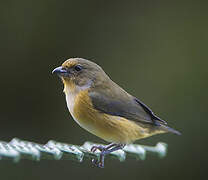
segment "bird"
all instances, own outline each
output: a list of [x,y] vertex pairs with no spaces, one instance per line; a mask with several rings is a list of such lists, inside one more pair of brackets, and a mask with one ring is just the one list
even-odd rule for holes
[[64,85],[64,90],[67,106],[70,113],[73,118],[82,128],[106,141],[110,143],[109,145],[94,145],[91,150],[93,152],[100,151],[100,156],[99,160],[92,159],[93,164],[100,168],[104,168],[104,156],[110,153],[124,148],[126,144],[130,144],[137,140],[149,137],[153,135],[169,132],[175,134],[180,135],[180,132],[168,126],[166,121],[163,120],[154,114],[152,110],[140,100],[127,92],[113,81],[111,79],[97,63],[81,58],[69,58],[59,67],[55,68],[52,72],[53,74],[57,74],[61,79]]

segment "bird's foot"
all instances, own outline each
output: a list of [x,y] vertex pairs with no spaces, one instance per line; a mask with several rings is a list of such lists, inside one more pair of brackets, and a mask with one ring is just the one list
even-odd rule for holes
[[92,161],[93,165],[100,168],[104,168],[104,164],[100,161],[96,159],[92,159]]
[[105,155],[110,154],[110,153],[120,149],[123,149],[125,145],[123,144],[116,144],[114,143],[110,144],[106,146],[99,145],[97,146],[93,146],[91,149],[91,150],[93,153],[97,150],[101,151],[100,156],[98,160],[96,159],[92,159],[92,163],[96,166],[100,168],[104,168],[104,161]]
[[106,147],[101,145],[96,146],[95,144],[94,146],[92,146],[91,150],[93,153],[97,150],[101,151],[102,152],[104,150],[106,150]]

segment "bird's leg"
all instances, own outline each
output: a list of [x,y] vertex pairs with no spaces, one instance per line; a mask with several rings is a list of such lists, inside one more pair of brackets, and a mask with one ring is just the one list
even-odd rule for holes
[[93,164],[94,164],[99,167],[102,168],[104,167],[104,159],[105,155],[110,154],[112,152],[116,151],[120,149],[123,149],[125,146],[125,144],[117,144],[113,143],[111,144],[110,144],[106,146],[100,146],[102,145],[97,146],[93,146],[91,149],[92,152],[95,152],[97,149],[101,151],[100,157],[99,161],[94,159],[92,160]]
[[110,144],[105,146],[101,145],[97,145],[96,147],[96,145],[92,146],[91,150],[93,153],[97,150],[100,150],[102,152],[104,150],[106,150],[118,144],[112,143]]

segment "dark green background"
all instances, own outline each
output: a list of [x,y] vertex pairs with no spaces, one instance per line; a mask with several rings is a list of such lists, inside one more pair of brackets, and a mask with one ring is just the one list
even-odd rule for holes
[[79,163],[71,161],[48,161],[34,162],[24,160],[17,164],[0,160],[0,179],[5,180],[15,179],[19,180],[54,179],[94,179],[105,180],[109,179],[130,180],[139,179],[143,180],[150,179],[206,179],[206,175],[208,155],[207,150],[208,126],[207,111],[208,69],[208,14],[206,1],[116,1],[80,0],[57,1],[51,0],[45,1],[41,0],[27,1],[1,0],[0,5],[0,118],[1,122],[0,131],[0,140],[8,141],[15,137],[45,144],[49,139],[76,144],[81,144],[88,140],[98,142],[104,142],[82,129],[72,120],[67,110],[61,83],[57,77],[51,74],[52,69],[59,65],[69,57],[81,57],[92,60],[102,66],[115,82],[150,106],[160,117],[168,121],[170,126],[175,128],[182,132],[183,136],[177,136],[170,134],[156,136],[136,143],[153,145],[160,141],[169,143],[169,151],[167,157],[161,160],[156,157],[148,156],[146,161],[127,160],[124,164],[114,160],[107,160],[105,169],[93,168],[90,162]]

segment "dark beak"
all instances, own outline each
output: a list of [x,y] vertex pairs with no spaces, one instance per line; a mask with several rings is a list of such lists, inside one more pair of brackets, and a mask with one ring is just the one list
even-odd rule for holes
[[59,67],[55,68],[52,72],[54,74],[60,75],[64,75],[68,74],[67,70],[62,68],[63,67]]

